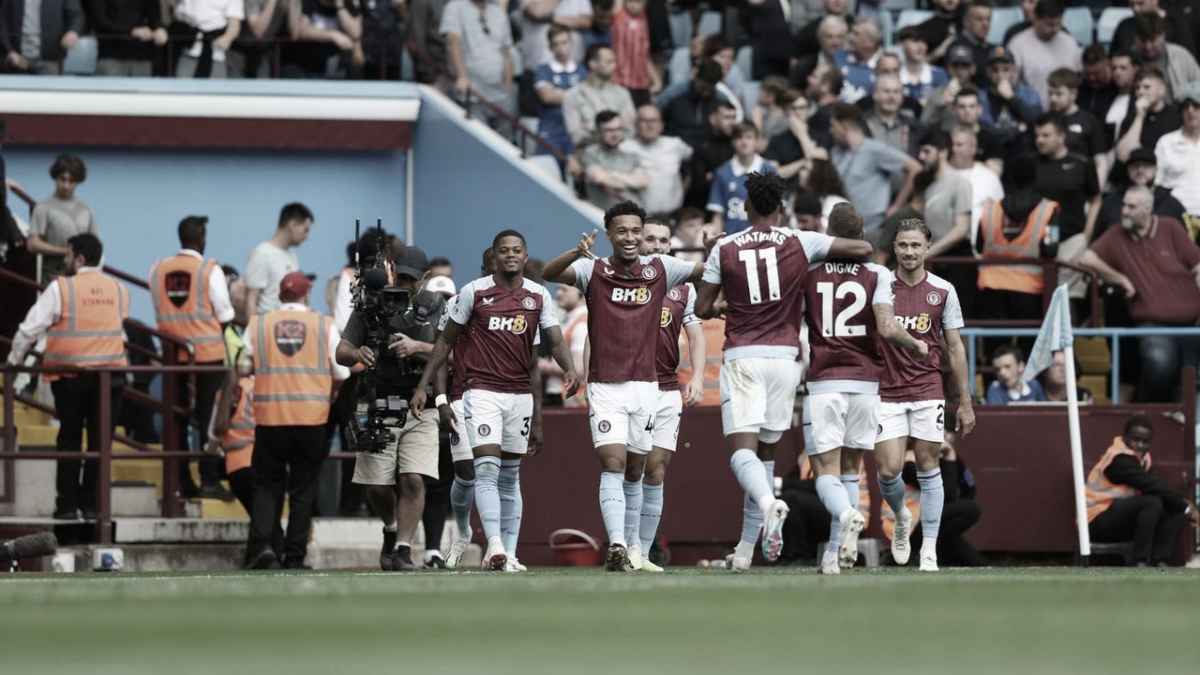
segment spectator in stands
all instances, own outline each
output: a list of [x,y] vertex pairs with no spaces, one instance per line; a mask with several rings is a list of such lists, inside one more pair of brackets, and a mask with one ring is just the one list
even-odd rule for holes
[[272,238],[257,245],[250,256],[244,277],[247,289],[246,306],[251,316],[268,312],[278,308],[280,304],[278,293],[279,285],[285,275],[300,269],[299,261],[294,249],[306,241],[314,219],[312,212],[303,204],[294,202],[285,205],[281,210],[276,230]]
[[417,81],[434,85],[444,92],[451,91],[451,84],[445,34],[441,31],[442,17],[449,0],[409,0],[408,20],[409,38],[406,46],[413,58]]
[[973,0],[967,5],[962,24],[962,30],[954,40],[951,46],[964,46],[968,48],[973,56],[976,67],[976,78],[975,83],[977,87],[985,87],[987,83],[986,75],[989,58],[994,46],[988,42],[992,16],[993,4],[991,0]]
[[596,44],[588,48],[586,59],[588,77],[567,92],[562,101],[562,109],[567,131],[572,141],[577,147],[590,141],[595,130],[594,122],[598,113],[609,110],[617,113],[627,135],[633,133],[636,114],[632,98],[628,90],[612,81],[616,63],[612,47]]
[[904,62],[900,72],[900,78],[905,90],[905,95],[917,100],[923,108],[935,90],[945,85],[950,78],[942,68],[928,64],[928,45],[921,37],[915,26],[909,26],[900,30],[897,36],[904,54]]
[[985,400],[987,405],[1007,405],[1032,401],[1045,401],[1045,394],[1040,383],[1036,379],[1025,382],[1022,376],[1026,365],[1024,355],[1021,349],[1011,344],[1003,344],[992,353],[991,363],[996,373],[996,378],[988,387]]
[[637,156],[622,149],[621,145],[625,138],[624,126],[618,114],[610,109],[597,114],[595,120],[598,142],[589,145],[583,150],[581,162],[586,180],[587,200],[603,210],[625,200],[641,200],[641,193],[650,183],[649,174]]
[[[1172,218],[1185,223],[1185,209],[1178,199],[1173,196],[1171,190],[1161,185],[1156,185],[1157,169],[1157,159],[1155,153],[1146,148],[1140,148],[1131,153],[1126,168],[1130,186],[1140,186],[1151,190],[1154,197],[1152,210],[1153,214]],[[1108,192],[1103,201],[1100,215],[1097,222],[1096,235],[1098,237],[1111,226],[1120,224],[1124,195],[1122,190]],[[1200,161],[1200,157],[1196,157],[1192,161]]]
[[[1006,171],[1007,189],[1004,198],[986,202],[979,217],[975,249],[984,259],[1053,258],[1057,253],[1057,233],[1060,209],[1056,202],[1041,197],[1036,190],[1037,164],[1033,157],[1026,155],[1011,162]],[[989,265],[978,268],[978,307],[980,316],[1013,319],[1037,319],[1043,315],[1044,269],[1034,266]]]
[[1130,52],[1116,52],[1110,56],[1109,62],[1112,73],[1112,79],[1115,92],[1114,100],[1103,116],[1098,116],[1105,124],[1106,130],[1114,145],[1119,141],[1119,128],[1129,112],[1134,89],[1136,76],[1138,71],[1135,58]]
[[[926,131],[921,140],[918,158],[923,166],[922,171],[934,177],[924,192],[923,219],[932,233],[932,243],[928,252],[929,259],[941,256],[971,256],[972,252],[969,241],[972,198],[970,182],[949,167],[950,138],[947,133],[935,128]],[[976,268],[962,265],[946,265],[935,268],[937,273],[956,287],[964,316],[971,316],[975,298]]]
[[[447,277],[453,280],[453,269],[452,264],[447,257],[440,256],[436,256],[429,261],[428,267],[425,276],[428,280],[434,277]],[[454,296],[454,293],[449,294]]]
[[998,176],[1002,173],[1005,160],[1015,153],[1012,141],[1004,133],[982,123],[982,106],[980,102],[980,95],[973,85],[967,85],[956,94],[953,104],[953,127],[969,129],[975,135],[976,160],[981,161]]
[[[578,31],[588,29],[592,22],[592,6],[589,0],[509,0],[508,9],[519,9],[516,22],[521,34],[519,43],[525,70],[533,85],[538,81],[536,75],[541,66],[553,61],[582,63],[584,53],[584,47]],[[565,33],[568,49],[562,58],[554,54],[553,37],[549,34],[553,28]]]
[[61,73],[61,61],[68,50],[75,46],[85,26],[85,16],[79,0],[43,0],[39,2],[11,0],[0,4],[0,50],[4,54],[3,72],[27,73],[41,75],[55,75]]
[[1048,92],[1048,106],[1050,111],[1060,116],[1066,129],[1066,142],[1068,150],[1072,153],[1091,158],[1096,167],[1100,188],[1104,189],[1108,173],[1107,158],[1111,145],[1099,121],[1090,113],[1080,108],[1077,102],[1081,79],[1077,71],[1061,68],[1050,73],[1047,80]]
[[373,0],[362,4],[362,30],[359,44],[352,57],[357,68],[361,53],[361,72],[364,79],[401,80],[402,62],[405,56],[404,51],[406,0]]
[[821,24],[827,17],[839,17],[847,26],[854,20],[854,14],[851,10],[849,0],[822,0],[823,11],[821,15],[814,18],[796,34],[794,58],[801,60],[818,54],[821,50],[819,35]]
[[847,21],[840,16],[827,16],[821,20],[818,34],[819,52],[802,58],[798,63],[797,70],[799,81],[806,81],[809,74],[826,70],[835,70],[840,73],[848,62],[848,53],[845,48],[849,30]]
[[733,135],[735,155],[716,170],[711,185],[707,208],[712,214],[712,222],[728,233],[735,233],[747,228],[749,224],[747,209],[746,176],[751,173],[769,174],[775,172],[775,168],[757,153],[759,134],[757,127],[748,122],[742,122],[735,129]]
[[999,177],[993,169],[976,158],[977,133],[969,127],[957,126],[950,131],[951,146],[948,164],[950,170],[966,179],[971,185],[972,202],[971,215],[969,221],[972,233],[978,225],[983,206],[987,201],[997,201],[1003,198],[1005,193]]
[[1163,20],[1166,41],[1181,46],[1191,54],[1195,54],[1197,45],[1194,41],[1192,22],[1188,20],[1192,9],[1187,2],[1168,2],[1169,7],[1164,9],[1160,0],[1130,0],[1129,5],[1135,14],[1121,20],[1116,27],[1110,47],[1112,52],[1133,50],[1138,36],[1138,18],[1143,15],[1156,16]]
[[513,43],[508,17],[499,4],[490,0],[452,0],[444,8],[440,30],[446,36],[448,56],[455,78],[454,89],[458,96],[472,101],[471,109],[495,128],[502,120],[489,108],[474,103],[477,97],[484,99],[510,115],[516,114],[512,49]]
[[[868,240],[875,240],[885,215],[907,201],[912,188],[912,177],[922,168],[919,163],[906,154],[877,140],[865,136],[861,110],[852,105],[840,103],[833,106],[831,128],[835,146],[832,152],[833,163],[843,183],[848,190],[847,196],[864,219],[864,232]],[[889,200],[891,178],[901,173],[905,173],[905,182],[895,199]]]
[[699,249],[703,247],[704,229],[704,214],[698,209],[683,206],[676,214],[676,223],[670,243],[674,255],[688,261],[699,262],[704,259],[703,251],[680,251],[680,249],[688,248]]
[[919,132],[919,125],[909,109],[903,108],[904,92],[899,76],[888,74],[877,77],[872,97],[873,105],[870,111],[865,114],[864,120],[871,137],[882,142],[899,151],[910,155],[916,153],[916,143]]
[[[1200,317],[1200,249],[1188,236],[1182,224],[1173,219],[1152,214],[1153,194],[1144,187],[1131,187],[1124,192],[1121,227],[1111,227],[1078,259],[1078,263],[1093,270],[1107,282],[1119,286],[1130,301],[1130,314],[1135,324],[1143,326],[1193,326]],[[1142,366],[1138,400],[1153,402],[1170,401],[1182,367],[1200,364],[1200,337],[1147,336],[1138,340]]]
[[1013,37],[1008,46],[1022,79],[1036,91],[1042,101],[1048,100],[1047,76],[1057,68],[1067,68],[1077,71],[1082,69],[1082,50],[1073,37],[1063,29],[1062,21],[1064,10],[1062,0],[1038,0],[1034,13],[1035,17],[1032,26]]
[[1162,136],[1154,146],[1158,167],[1156,179],[1161,187],[1171,190],[1171,194],[1181,203],[1185,212],[1195,218],[1200,218],[1200,84],[1192,83],[1178,92],[1182,124],[1180,128]]
[[275,44],[279,39],[288,36],[292,22],[292,13],[301,11],[299,4],[293,0],[246,0],[244,4],[245,20],[232,49],[227,54],[227,76],[233,78],[266,78],[272,76],[271,70],[275,52]]
[[1028,85],[1021,81],[1011,53],[1005,47],[995,47],[991,53],[987,70],[988,86],[981,92],[982,122],[1000,132],[1007,140],[1011,140],[1031,127],[1042,112],[1042,103],[1037,93]]
[[[1083,66],[1083,80],[1077,94],[1077,103],[1080,108],[1088,112],[1098,121],[1102,123],[1117,95],[1117,89],[1113,82],[1112,69],[1108,55],[1103,46],[1099,44],[1093,44],[1085,49],[1082,56]],[[1113,142],[1112,133],[1106,133],[1110,147]]]
[[[717,93],[716,88],[722,77],[721,66],[714,61],[706,60],[693,67],[692,79],[687,92],[671,100],[663,110],[667,135],[678,136],[694,149],[699,149],[710,132],[709,118],[713,115],[719,103],[724,103],[732,108],[732,102]],[[736,109],[734,109],[734,118],[736,121]]]
[[572,60],[571,55],[574,49],[570,29],[555,24],[546,32],[550,45],[550,58],[536,67],[535,90],[540,102],[538,129],[539,135],[565,155],[570,155],[574,150],[574,144],[566,126],[562,105],[568,91],[580,84],[587,76],[586,69]]
[[649,181],[642,192],[641,206],[650,214],[667,214],[675,212],[682,204],[684,195],[683,170],[695,151],[678,137],[662,135],[663,121],[660,112],[652,105],[646,104],[637,109],[637,132],[634,137],[623,142],[621,149],[637,158],[648,174]]
[[1182,126],[1182,119],[1178,105],[1170,102],[1166,80],[1161,70],[1153,66],[1139,69],[1135,82],[1135,94],[1133,104],[1120,125],[1115,153],[1118,161],[1113,181],[1122,181],[1125,176],[1124,163],[1128,161],[1132,151],[1142,147],[1149,149],[1155,148],[1159,139]]
[[1149,416],[1138,414],[1127,420],[1122,435],[1115,438],[1100,460],[1089,472],[1086,491],[1089,531],[1094,542],[1133,542],[1133,564],[1140,567],[1149,565],[1166,566],[1178,545],[1179,534],[1185,523],[1200,528],[1200,516],[1194,503],[1177,491],[1171,489],[1163,478],[1152,471],[1151,446],[1153,439],[1153,427]]
[[[870,16],[861,15],[855,18],[849,34],[847,61],[847,65],[856,65],[866,69],[869,74],[873,74],[879,58],[884,52],[882,46],[882,30],[877,18]],[[863,94],[867,96],[870,92],[869,87]]]
[[175,56],[175,78],[207,78],[222,79],[227,77],[227,55],[239,33],[244,15],[244,4],[242,0],[177,0],[174,10],[174,22],[170,25],[169,32],[173,38],[172,50]]
[[839,69],[821,67],[808,78],[808,87],[806,91],[807,98],[815,105],[816,109],[809,118],[809,127],[810,133],[815,140],[824,147],[831,146],[830,126],[832,107],[836,104],[841,102],[841,92],[843,88],[844,80]]
[[69,252],[68,241],[76,235],[86,233],[97,235],[98,229],[93,212],[88,205],[76,197],[76,190],[87,178],[87,167],[83,160],[74,155],[64,154],[56,158],[49,171],[55,185],[54,194],[36,204],[30,217],[30,235],[26,246],[31,253],[42,256],[41,283],[45,284],[65,271],[66,257]]
[[955,96],[966,87],[974,87],[976,72],[974,56],[970,49],[964,46],[958,45],[950,49],[945,58],[946,67],[950,76],[950,80],[932,92],[922,113],[921,122],[925,127],[936,126],[947,132],[953,125],[954,121],[952,112],[955,104]]
[[794,36],[796,29],[789,20],[800,14],[793,7],[792,2],[774,2],[767,0],[747,0],[747,5],[743,8],[742,13],[752,51],[752,63],[751,72],[745,74],[755,81],[761,81],[770,76],[788,77],[794,55],[796,40]]
[[590,25],[586,28],[578,30],[578,34],[585,54],[594,46],[611,46],[611,26],[616,4],[614,0],[591,0],[592,18]]
[[828,219],[834,207],[839,204],[849,202],[847,198],[848,193],[837,170],[831,161],[824,159],[813,158],[802,160],[800,171],[797,175],[800,190],[814,195],[821,201],[821,232],[827,231],[828,226]]
[[[1053,351],[1051,365],[1039,377],[1039,381],[1042,385],[1047,401],[1056,402],[1066,402],[1068,398],[1066,384],[1066,368],[1065,351]],[[1081,404],[1094,404],[1094,396],[1089,389],[1076,386],[1076,400]],[[1075,370],[1077,374],[1081,371],[1077,357],[1075,363]]]
[[965,8],[959,0],[932,0],[933,16],[915,27],[921,40],[927,45],[930,62],[941,63],[960,30]]
[[733,133],[737,124],[735,108],[722,98],[715,103],[708,118],[709,130],[707,138],[694,154],[691,164],[689,181],[685,198],[686,205],[702,209],[706,207],[711,182],[716,169],[734,156]]
[[[736,109],[738,123],[744,121],[746,117],[742,101],[746,92],[746,84],[740,70],[735,67],[735,49],[719,33],[705,36],[701,42],[700,61],[712,60],[721,66],[721,79],[715,86],[716,92],[730,102]],[[660,98],[663,102],[672,98],[674,94],[664,91]],[[680,88],[677,93],[683,93],[684,89]]]
[[792,204],[793,228],[802,231],[812,231],[825,233],[827,220],[823,220],[821,197],[810,191],[805,190],[797,192]]
[[1055,113],[1046,113],[1038,119],[1035,129],[1035,143],[1039,157],[1037,170],[1036,189],[1039,194],[1060,204],[1062,211],[1060,217],[1060,241],[1065,243],[1072,237],[1082,234],[1086,243],[1091,241],[1100,206],[1101,196],[1098,174],[1091,158],[1070,152],[1066,144],[1066,127],[1061,116]]
[[162,21],[162,3],[158,0],[142,0],[135,2],[115,0],[88,0],[85,5],[90,22],[97,36],[98,46],[97,75],[135,77],[148,77],[152,75],[153,63],[158,48],[166,44],[168,36]]
[[1156,14],[1148,13],[1135,16],[1136,32],[1134,51],[1140,59],[1143,66],[1155,66],[1165,74],[1169,97],[1190,82],[1200,80],[1200,66],[1191,52],[1182,46],[1167,41],[1165,19]]
[[796,91],[789,89],[787,80],[782,77],[772,76],[761,83],[758,99],[748,119],[759,128],[762,138],[760,152],[766,150],[770,137],[789,131],[789,107],[799,95]]
[[1022,21],[1011,26],[1007,29],[1000,45],[1008,48],[1011,40],[1016,36],[1032,26],[1035,18],[1035,12],[1037,0],[1019,0],[1019,5],[1022,12]]
[[780,177],[791,179],[797,176],[801,168],[801,162],[806,158],[828,159],[828,152],[811,138],[808,123],[808,113],[811,103],[802,96],[796,96],[789,104],[787,110],[787,129],[771,137],[763,156],[776,164]]
[[640,106],[650,102],[652,95],[658,93],[662,88],[661,76],[651,59],[649,25],[645,11],[646,0],[626,0],[614,16],[611,33],[616,65],[613,80],[630,91],[635,105]]

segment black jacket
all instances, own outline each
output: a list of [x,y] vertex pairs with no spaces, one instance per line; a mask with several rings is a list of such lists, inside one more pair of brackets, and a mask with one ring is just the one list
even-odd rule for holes
[[1104,473],[1110,482],[1131,487],[1137,490],[1144,495],[1150,495],[1162,497],[1166,510],[1174,513],[1184,511],[1188,505],[1187,501],[1181,496],[1169,488],[1164,480],[1156,474],[1143,468],[1136,457],[1132,455],[1118,455],[1111,463]]
[[[79,0],[42,0],[40,13],[41,39],[41,60],[52,61],[60,60],[65,55],[59,43],[65,33],[71,31],[81,34],[85,26],[84,14]],[[5,56],[12,52],[20,53],[25,4],[24,0],[0,0],[0,48]]]

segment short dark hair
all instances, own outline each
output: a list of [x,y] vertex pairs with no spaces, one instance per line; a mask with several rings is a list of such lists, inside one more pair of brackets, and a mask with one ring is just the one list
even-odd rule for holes
[[87,170],[86,165],[82,159],[75,155],[71,154],[59,154],[50,167],[49,173],[52,178],[57,179],[60,175],[65,173],[70,175],[77,183],[81,183],[85,182],[87,175]]
[[82,255],[86,264],[91,267],[99,266],[102,260],[103,254],[103,247],[101,241],[93,233],[82,233],[70,237],[67,242],[69,248],[73,256],[78,255]]
[[282,228],[291,222],[296,221],[314,220],[311,210],[303,204],[299,202],[292,202],[283,206],[280,212],[277,228]]
[[966,84],[961,87],[954,97],[954,101],[957,102],[959,98],[966,97],[973,97],[980,98],[980,94],[978,88],[972,84]]
[[644,223],[646,216],[645,211],[635,202],[626,200],[616,204],[608,209],[604,215],[604,223],[606,230],[612,225],[616,218],[623,216],[637,216]]
[[481,272],[486,274],[489,273],[489,268],[493,266],[494,256],[494,248],[490,246],[483,250],[481,260]]
[[710,59],[705,59],[698,64],[696,68],[696,79],[715,85],[723,79],[724,73],[722,66],[716,62]]
[[1046,112],[1038,116],[1035,122],[1035,128],[1049,125],[1053,125],[1060,133],[1066,134],[1066,125],[1061,114],[1053,112]]
[[1069,68],[1058,68],[1050,73],[1047,79],[1047,87],[1062,87],[1077,91],[1080,87],[1082,79],[1078,72]]
[[1140,65],[1140,57],[1136,54],[1127,48],[1120,48],[1122,49],[1117,49],[1110,53],[1108,57],[1110,61],[1117,58],[1128,58],[1134,66]]
[[847,202],[835,205],[830,214],[827,231],[831,236],[849,239],[862,239],[864,231],[863,218],[859,215],[854,206]]
[[552,44],[554,40],[558,35],[564,35],[562,34],[571,35],[571,30],[562,24],[556,23],[552,23],[547,34],[547,43]]
[[1009,161],[1005,161],[1002,181],[1008,190],[1031,186],[1036,183],[1038,161],[1035,154],[1023,153]]
[[617,112],[610,110],[602,110],[596,114],[594,120],[596,129],[599,129],[602,125],[606,124],[619,117]]
[[1107,60],[1109,56],[1104,46],[1098,43],[1094,43],[1086,48],[1083,52],[1082,61],[1084,65],[1093,65]]
[[1010,344],[1002,344],[993,351],[990,360],[994,362],[1000,358],[1009,355],[1013,356],[1018,363],[1025,362],[1025,356],[1022,350],[1017,346]]
[[840,96],[844,85],[844,78],[840,70],[832,68],[823,72],[819,77],[819,81],[827,86],[831,95]]
[[702,220],[704,219],[704,213],[699,209],[692,207],[681,207],[675,215],[676,224],[680,223],[684,221],[698,218]]
[[918,147],[931,146],[940,151],[949,150],[951,146],[951,140],[948,134],[938,126],[933,126],[926,130],[921,136],[918,142]]
[[189,215],[182,219],[178,225],[177,230],[178,238],[182,246],[185,247],[204,243],[208,218],[204,216]]
[[768,216],[774,213],[782,206],[783,196],[788,190],[788,184],[776,174],[772,173],[768,174],[764,173],[753,172],[748,174],[745,183],[749,204],[753,213],[762,216]]
[[719,52],[733,47],[724,38],[720,33],[714,33],[704,38],[702,43],[701,54],[704,59],[711,59]]
[[1138,40],[1147,41],[1153,40],[1166,33],[1166,20],[1161,16],[1153,11],[1148,13],[1138,14],[1134,16],[1135,35]]
[[740,138],[744,135],[751,134],[757,137],[760,135],[759,129],[753,122],[747,121],[743,121],[735,126],[731,137],[734,139]]
[[650,225],[655,225],[665,227],[670,231],[672,230],[671,225],[668,219],[661,215],[656,214],[654,215],[648,215],[643,221],[643,227]]
[[[493,250],[503,238],[510,237],[515,237],[521,240],[523,246],[527,248],[526,240],[523,234],[516,230],[511,228],[502,230],[496,234],[493,240],[492,246]],[[447,260],[445,264],[449,264]]]
[[1154,427],[1151,418],[1147,415],[1139,413],[1131,416],[1126,422],[1123,429],[1123,435],[1128,435],[1134,428],[1142,428],[1153,432]]
[[793,201],[793,213],[797,216],[820,216],[822,213],[822,203],[820,195],[808,190],[802,190],[797,193]]
[[994,3],[990,0],[972,0],[967,7],[968,9],[973,8],[986,8],[990,10],[994,8]]
[[1061,18],[1064,14],[1064,4],[1059,0],[1038,0],[1035,6],[1034,14],[1035,18]]
[[451,261],[447,258],[443,256],[437,256],[429,261],[429,267],[442,266],[452,266]]
[[732,110],[736,112],[737,108],[731,103],[723,98],[719,98],[714,104],[713,108],[713,112],[716,112],[720,110]]
[[1162,70],[1157,65],[1145,65],[1140,67],[1135,75],[1135,86],[1139,84],[1143,80],[1147,78],[1154,78],[1165,84],[1167,80]]
[[844,123],[854,123],[861,126],[863,117],[862,110],[857,106],[853,104],[843,102],[839,102],[832,105],[831,110],[831,119]]
[[903,232],[910,231],[914,231],[922,233],[928,243],[932,241],[932,232],[922,218],[906,218],[900,220],[896,227],[896,238]]
[[590,70],[592,64],[597,58],[600,52],[601,51],[606,49],[611,51],[613,49],[610,45],[603,43],[594,43],[588,47],[585,54],[585,62]]

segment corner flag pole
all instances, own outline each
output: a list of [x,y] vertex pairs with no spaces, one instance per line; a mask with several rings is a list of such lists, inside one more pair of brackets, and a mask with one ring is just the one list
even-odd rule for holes
[[1090,552],[1090,538],[1085,499],[1085,483],[1082,454],[1082,448],[1073,343],[1068,342],[1064,350],[1068,407],[1067,407],[1072,469],[1074,489],[1074,500],[1079,552],[1081,563],[1086,567]]

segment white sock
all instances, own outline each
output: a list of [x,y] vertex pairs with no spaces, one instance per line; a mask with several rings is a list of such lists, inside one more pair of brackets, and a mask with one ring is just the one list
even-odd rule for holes
[[899,475],[890,480],[880,477],[879,482],[881,494],[883,498],[897,515],[904,509],[905,503],[905,487],[902,479]]
[[455,475],[450,492],[450,501],[453,514],[458,530],[459,538],[470,538],[470,515],[474,500],[475,480],[466,481]]
[[664,494],[664,485],[643,484],[642,489],[643,498],[640,516],[639,539],[641,550],[644,556],[648,556],[656,538],[663,510]]
[[506,552],[511,556],[515,556],[520,531],[523,509],[523,500],[520,487],[520,469],[521,459],[506,459],[501,461],[501,466],[498,484],[501,506],[501,534]]
[[599,499],[601,512],[610,544],[626,545],[624,534],[625,500],[623,486],[624,474],[616,472],[602,472],[600,477],[599,490]]
[[920,516],[923,539],[923,546],[928,546],[931,540],[936,551],[936,541],[938,537],[944,504],[944,488],[940,468],[927,471],[917,471],[917,477],[921,492],[920,497],[921,512]]
[[639,542],[639,531],[643,500],[643,490],[641,480],[635,481],[623,480],[623,489],[625,500],[624,531],[626,541],[632,544]]
[[501,501],[498,486],[501,462],[499,458],[490,456],[476,457],[474,463],[476,476],[475,485],[475,503],[485,535],[490,542],[494,538],[501,536]]

